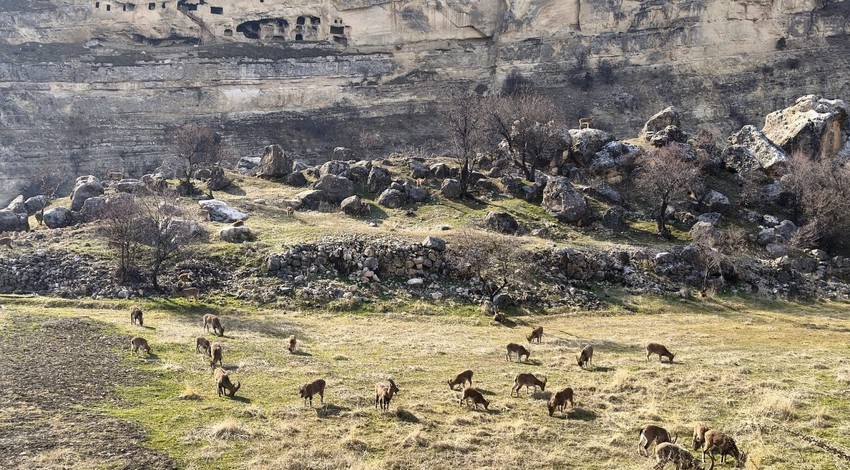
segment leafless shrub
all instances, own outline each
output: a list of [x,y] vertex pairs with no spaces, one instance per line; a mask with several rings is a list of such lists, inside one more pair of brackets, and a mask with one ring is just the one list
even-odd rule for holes
[[456,237],[450,246],[449,259],[459,276],[476,281],[481,287],[484,293],[492,302],[498,294],[511,285],[517,286],[529,281],[531,277],[532,268],[530,267],[529,254],[517,247],[517,242],[510,237],[491,235],[473,235],[468,232],[463,232]]
[[635,184],[635,189],[650,199],[655,199],[657,203],[656,222],[659,235],[669,239],[670,234],[666,226],[666,211],[672,201],[684,195],[698,177],[697,165],[694,160],[688,158],[689,153],[687,145],[672,143],[655,151],[646,153],[639,159]]
[[482,97],[473,91],[455,90],[450,95],[449,105],[444,110],[443,114],[454,152],[453,157],[458,161],[460,168],[460,175],[459,180],[461,187],[461,194],[466,196],[469,184],[470,172],[475,170],[478,153],[485,141],[486,117]]
[[192,194],[194,190],[192,179],[197,169],[206,168],[220,167],[222,161],[228,154],[220,136],[209,126],[189,123],[172,130],[173,145],[175,154],[174,158],[178,168],[178,174],[183,179],[178,188],[182,194]]

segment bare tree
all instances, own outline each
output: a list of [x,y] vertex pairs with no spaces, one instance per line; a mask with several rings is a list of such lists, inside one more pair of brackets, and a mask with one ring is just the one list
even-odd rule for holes
[[118,267],[116,271],[116,279],[122,284],[132,281],[136,277],[138,270],[136,264],[140,246],[138,234],[141,226],[141,220],[139,208],[135,197],[128,194],[121,194],[114,197],[110,197],[106,201],[102,220],[99,226],[99,234],[107,240],[108,246],[116,251],[118,256]]
[[191,194],[195,191],[191,180],[197,169],[219,167],[223,159],[227,155],[220,136],[210,126],[195,124],[186,124],[173,131],[172,135],[176,161],[179,166],[179,175],[183,180],[178,187],[178,191],[182,194]]
[[828,248],[846,248],[850,240],[850,196],[850,166],[847,161],[836,156],[823,156],[817,161],[801,152],[796,152],[790,157],[789,174],[782,184],[787,186],[795,197],[796,210],[801,216],[804,226],[808,225],[809,238],[818,242],[818,245]]
[[697,180],[698,172],[698,167],[695,159],[689,158],[688,145],[673,143],[654,151],[646,153],[639,159],[636,171],[635,186],[638,191],[656,200],[657,204],[656,218],[658,234],[663,237],[668,238],[670,234],[666,226],[666,212],[672,201],[686,194],[690,186]]
[[516,95],[500,95],[492,97],[486,104],[489,114],[489,130],[502,140],[500,145],[513,165],[522,172],[527,180],[534,181],[536,170],[544,167],[557,158],[566,150],[564,134],[566,130],[555,122],[556,113],[554,104],[549,98],[535,94],[525,93]]
[[520,249],[515,240],[510,237],[488,234],[472,234],[464,231],[456,237],[452,242],[449,253],[450,261],[459,276],[474,280],[479,283],[484,293],[491,302],[510,285],[523,283],[526,278],[525,273],[529,272],[527,265],[527,253]]
[[471,171],[474,171],[478,153],[485,140],[486,114],[482,105],[483,101],[482,97],[473,91],[454,90],[451,95],[450,103],[443,113],[454,150],[454,158],[460,163],[460,177],[461,195],[465,196],[468,190]]

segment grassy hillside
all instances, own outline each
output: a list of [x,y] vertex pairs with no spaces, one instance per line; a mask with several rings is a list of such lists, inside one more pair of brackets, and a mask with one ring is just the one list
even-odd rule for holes
[[[0,326],[19,314],[37,317],[89,317],[124,335],[142,335],[152,344],[154,355],[146,358],[123,351],[125,367],[146,370],[152,379],[142,386],[116,385],[124,403],[99,404],[101,413],[141,424],[148,437],[147,446],[167,452],[187,468],[442,468],[448,465],[483,468],[651,468],[651,461],[637,455],[638,430],[647,423],[661,424],[689,444],[691,422],[702,420],[729,433],[750,456],[750,468],[846,468],[845,464],[828,454],[780,431],[780,425],[824,439],[840,447],[850,447],[848,435],[850,367],[846,358],[850,305],[839,303],[796,305],[737,298],[674,301],[614,294],[612,305],[627,304],[634,314],[617,307],[597,313],[516,318],[516,327],[495,326],[482,317],[442,312],[438,305],[381,313],[334,314],[327,311],[284,311],[220,308],[183,301],[144,302],[145,328],[128,325],[129,302],[85,302],[11,297],[0,298]],[[205,337],[223,345],[225,369],[243,385],[236,399],[217,398],[208,362],[194,351],[194,337],[204,335],[200,317],[207,312],[220,313],[227,332],[224,338]],[[491,402],[490,412],[459,407],[457,392],[450,391],[445,381],[466,368],[474,370],[475,385]],[[542,345],[532,345],[529,363],[505,361],[504,347],[509,341],[526,344],[525,335],[538,323],[546,329]],[[563,416],[548,417],[545,404],[552,393],[567,385],[575,389],[577,405]],[[548,378],[546,391],[508,397],[515,373],[528,372]],[[374,409],[374,383],[392,377],[401,389],[386,414]],[[297,394],[300,384],[321,377],[328,382],[324,405],[306,407]],[[673,365],[645,360],[643,346],[651,340],[666,344],[677,356]],[[586,371],[576,367],[574,356],[586,342],[595,345],[594,368]],[[285,348],[291,333],[299,338],[299,352],[291,355]],[[197,395],[196,399],[180,399],[187,391]]]

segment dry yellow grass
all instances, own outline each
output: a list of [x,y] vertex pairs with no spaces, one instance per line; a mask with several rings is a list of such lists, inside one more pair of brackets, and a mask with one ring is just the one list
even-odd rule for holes
[[[224,344],[224,364],[234,380],[243,383],[236,399],[218,398],[207,361],[194,351],[194,337],[203,333],[196,315],[164,312],[154,304],[145,306],[147,336],[158,356],[153,361],[138,361],[128,355],[128,365],[152,370],[163,377],[145,386],[120,389],[133,406],[103,410],[122,418],[141,422],[150,434],[150,446],[170,452],[188,468],[444,468],[448,466],[492,468],[553,468],[648,469],[652,462],[637,455],[638,430],[649,422],[662,425],[688,442],[692,421],[703,421],[730,434],[750,456],[751,468],[842,468],[841,463],[827,453],[777,431],[780,425],[824,439],[839,447],[850,447],[846,423],[850,415],[845,335],[850,327],[847,305],[799,306],[793,315],[747,305],[744,301],[715,299],[703,304],[683,303],[679,312],[671,313],[672,302],[653,309],[667,313],[598,316],[573,314],[519,319],[517,328],[491,325],[487,317],[425,316],[396,312],[370,316],[308,312],[264,311],[222,315],[228,335],[214,340]],[[131,334],[123,307],[104,309],[47,308],[20,302],[3,310],[31,310],[50,315],[90,316]],[[458,406],[458,392],[449,390],[445,381],[466,368],[474,369],[474,384],[491,402],[491,412]],[[509,341],[526,344],[525,335],[538,324],[546,329],[542,345],[532,344],[530,363],[505,362],[504,347]],[[509,398],[513,378],[519,371],[548,376],[546,390]],[[568,385],[576,391],[576,408],[549,418],[545,403],[553,392]],[[374,409],[374,383],[392,377],[401,390],[386,414]],[[305,407],[297,387],[318,377],[328,381],[324,406]],[[666,344],[676,355],[676,363],[646,361],[643,346],[651,340]],[[594,368],[581,371],[573,358],[583,343],[594,344]],[[300,353],[290,354],[285,348],[290,334],[298,336]],[[203,396],[203,400],[179,400],[184,389]],[[653,300],[639,299],[649,308]]]

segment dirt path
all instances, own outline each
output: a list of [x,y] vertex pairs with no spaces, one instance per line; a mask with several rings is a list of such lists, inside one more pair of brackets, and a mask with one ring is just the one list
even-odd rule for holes
[[129,347],[129,337],[103,333],[98,323],[85,319],[52,319],[12,315],[0,334],[0,454],[0,468],[88,468],[101,465],[127,469],[167,469],[176,467],[175,462],[166,455],[140,447],[145,435],[138,425],[99,414],[92,408],[104,402],[122,403],[112,390],[116,385],[129,385],[143,380],[143,373],[121,363],[121,349]]

